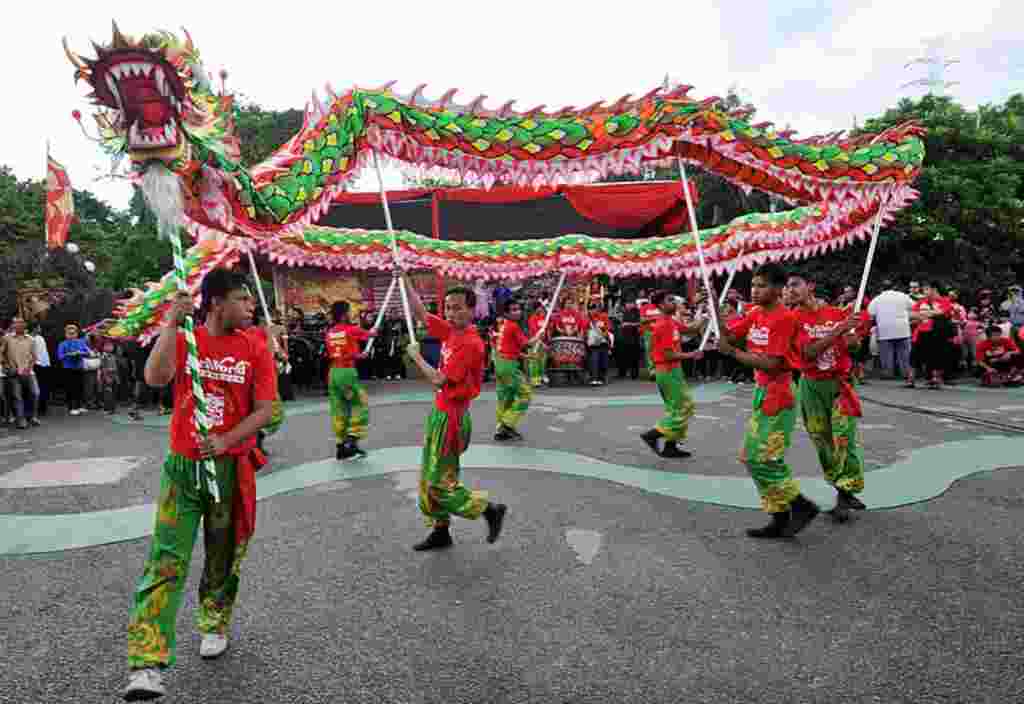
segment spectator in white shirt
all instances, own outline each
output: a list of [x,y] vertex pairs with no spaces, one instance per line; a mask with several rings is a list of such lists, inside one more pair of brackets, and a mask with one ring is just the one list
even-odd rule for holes
[[911,324],[913,299],[905,293],[895,290],[891,281],[884,281],[883,285],[884,291],[872,300],[868,307],[868,312],[877,327],[877,336],[879,352],[883,369],[887,375],[898,377],[901,371],[906,380],[906,385],[911,388],[914,384],[914,371],[910,361],[911,353]]
[[46,416],[48,411],[48,404],[51,381],[50,371],[51,367],[51,360],[46,342],[41,333],[41,329],[37,325],[33,331],[34,348],[36,363],[34,368],[39,389],[37,416]]

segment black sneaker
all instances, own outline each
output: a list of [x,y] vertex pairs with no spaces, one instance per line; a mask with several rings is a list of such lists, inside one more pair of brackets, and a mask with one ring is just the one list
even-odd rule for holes
[[359,447],[357,438],[349,437],[345,443],[349,452],[349,457],[357,457],[362,458],[367,456],[367,453]]
[[446,527],[437,527],[428,535],[426,539],[414,545],[413,548],[416,551],[425,551],[450,547],[453,543],[451,538],[449,529]]
[[639,436],[647,444],[656,455],[661,456],[661,452],[658,446],[658,439],[662,437],[661,433],[657,429],[653,429]]
[[515,440],[524,440],[523,435],[519,433],[516,429],[512,428],[507,428],[507,431],[510,436],[510,439]]
[[347,443],[340,443],[336,445],[336,460],[343,460],[352,457],[351,451]]
[[679,447],[677,443],[673,441],[669,442],[666,442],[661,454],[662,457],[667,458],[688,458],[692,457],[692,453]]
[[515,437],[510,429],[502,425],[499,430],[494,434],[494,440],[499,442],[508,441],[515,439]]
[[746,534],[750,537],[764,539],[778,539],[792,537],[788,530],[790,519],[790,512],[785,512],[773,513],[771,523],[761,528],[753,529],[747,529]]
[[507,510],[507,506],[503,504],[497,504],[489,503],[483,514],[488,524],[488,530],[487,543],[495,543],[501,532],[503,523]]
[[820,513],[820,509],[816,504],[800,494],[794,500],[790,507],[790,511],[791,515],[789,525],[787,530],[790,536],[795,536],[805,528]]

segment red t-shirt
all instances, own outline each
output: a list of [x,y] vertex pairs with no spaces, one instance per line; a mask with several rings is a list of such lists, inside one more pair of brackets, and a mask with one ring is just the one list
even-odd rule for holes
[[[943,297],[938,297],[934,299],[922,299],[913,304],[912,309],[913,312],[924,312],[935,311],[944,316],[948,317],[952,317],[952,305],[950,301]],[[934,325],[934,321],[929,319],[919,323],[913,333],[912,340],[916,342],[921,332],[928,332],[932,330]]]
[[554,314],[553,326],[559,335],[570,337],[581,337],[585,334],[589,324],[588,318],[580,311],[573,309],[563,309]]
[[[255,401],[274,401],[277,397],[277,377],[272,357],[266,344],[256,335],[241,331],[221,336],[211,336],[204,325],[194,330],[199,356],[199,368],[206,399],[210,434],[223,434],[231,430],[252,413]],[[193,459],[199,459],[199,437],[194,425],[194,398],[192,394],[192,382],[186,366],[187,348],[184,332],[177,334],[176,357],[177,369],[174,380],[175,402],[170,428],[172,452]],[[257,439],[254,434],[230,450],[230,454],[237,455],[254,447]]]
[[654,321],[651,334],[651,356],[658,371],[667,371],[680,366],[680,359],[670,360],[666,358],[666,352],[681,353],[681,324],[670,316],[663,315]]
[[994,359],[1000,357],[1009,352],[1021,352],[1016,343],[1009,337],[1002,336],[996,340],[985,339],[979,342],[976,348],[976,359],[981,362],[991,365]]
[[498,352],[501,357],[511,360],[517,360],[521,357],[522,351],[528,341],[528,337],[517,322],[509,320],[504,320],[499,331],[497,346]]
[[458,331],[447,321],[439,317],[428,314],[427,319],[428,334],[442,342],[441,359],[439,370],[447,380],[444,386],[438,390],[435,402],[438,409],[444,411],[452,410],[453,405],[466,405],[479,394],[483,378],[485,354],[484,345],[475,327],[471,325],[462,331]]
[[640,306],[641,325],[640,328],[642,333],[650,331],[657,319],[662,313],[658,305],[651,303],[647,303]]
[[805,377],[812,379],[837,379],[846,378],[852,368],[852,362],[845,336],[839,338],[833,345],[826,349],[813,361],[806,360],[803,355],[807,346],[830,335],[840,323],[849,317],[849,312],[830,306],[824,306],[815,310],[798,309],[793,312],[798,324],[798,330],[795,359]]
[[342,323],[333,326],[325,333],[326,353],[331,362],[331,368],[353,368],[355,361],[361,350],[359,343],[369,339],[369,332],[356,325],[346,323]]
[[606,335],[610,335],[611,331],[611,322],[608,314],[602,311],[598,311],[590,314],[590,323],[596,325],[596,327]]
[[[546,316],[545,312],[541,311],[533,314],[528,319],[528,325],[530,336],[535,336],[540,330],[544,322]],[[545,331],[545,337],[549,336],[549,331]]]
[[787,362],[773,373],[755,369],[755,381],[764,387],[777,377],[791,372],[794,340],[797,332],[797,322],[793,313],[780,305],[770,311],[765,311],[759,306],[751,307],[746,315],[729,323],[728,329],[733,335],[746,340],[746,351],[753,353],[784,358]]

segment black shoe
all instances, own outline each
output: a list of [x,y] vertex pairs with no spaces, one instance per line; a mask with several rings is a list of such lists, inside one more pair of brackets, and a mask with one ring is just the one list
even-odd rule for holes
[[662,457],[667,458],[688,458],[692,457],[692,453],[679,447],[676,442],[672,441],[666,442],[661,454]]
[[513,428],[507,428],[507,431],[510,436],[512,440],[524,440],[523,436],[517,430]]
[[507,510],[507,506],[503,504],[497,504],[489,503],[483,514],[488,524],[488,530],[487,543],[494,543],[499,537]]
[[436,527],[423,541],[414,545],[413,548],[416,551],[425,551],[450,547],[453,544],[448,527]]
[[351,449],[348,445],[348,443],[340,443],[336,445],[336,459],[339,460],[350,459],[353,455]]
[[756,529],[747,529],[746,534],[750,537],[756,538],[773,539],[787,538],[791,536],[788,530],[790,519],[790,512],[785,512],[773,513],[771,523],[764,527]]
[[345,443],[348,449],[349,457],[357,457],[361,458],[367,456],[367,453],[359,447],[357,438],[349,437]]
[[805,528],[820,513],[820,509],[816,504],[800,494],[794,500],[790,507],[791,516],[788,528],[788,532],[790,536],[795,536]]
[[851,516],[849,508],[841,503],[837,503],[835,507],[827,512],[835,523],[843,524],[846,523],[850,520]]
[[499,430],[494,434],[494,440],[499,442],[508,441],[515,439],[515,437],[512,430],[502,425]]
[[662,437],[662,435],[657,429],[653,429],[648,431],[640,436],[643,441],[648,445],[655,454],[661,456],[661,453],[658,447],[658,439]]
[[843,505],[849,509],[861,511],[866,510],[866,505],[851,493],[841,489],[837,491],[837,505]]

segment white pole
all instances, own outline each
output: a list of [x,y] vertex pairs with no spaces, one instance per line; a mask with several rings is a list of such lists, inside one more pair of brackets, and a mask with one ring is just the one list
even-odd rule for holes
[[[396,271],[400,271],[396,236],[393,226],[389,205],[384,184],[382,171],[379,162],[377,152],[372,150],[373,158],[378,180],[382,204],[384,210],[387,228],[391,236],[391,247]],[[404,280],[399,278],[398,284],[409,335],[410,342],[415,342],[415,330],[413,325],[410,306]]]
[[[697,250],[700,267],[709,302],[714,299],[708,270],[705,259],[699,231],[697,225],[695,211],[684,162],[682,157],[676,157],[680,171],[692,232]],[[720,337],[717,309],[711,311],[711,328],[716,335]]]
[[[738,270],[738,261],[732,268],[728,276],[719,298],[718,306],[719,310],[725,302],[733,280]],[[709,338],[712,331],[709,325],[704,331],[698,351],[704,351]]]
[[[563,286],[567,275],[564,271],[560,276],[551,300],[548,305],[544,321],[537,335],[542,336],[547,329],[549,322]],[[538,350],[541,344],[539,338],[534,346],[534,350]]]
[[875,222],[871,240],[854,308],[854,314],[859,313],[863,302],[873,260],[877,245],[884,208],[887,198],[883,196],[879,204],[879,209]]
[[[392,279],[372,329],[378,330],[382,322],[385,312],[388,307],[397,282],[399,281],[399,277],[395,276]],[[367,357],[372,351],[376,337],[372,337],[369,341],[367,347],[363,353]]]
[[262,287],[255,262],[252,252],[252,247],[250,244],[246,249],[251,269],[252,275],[255,281],[262,310],[264,318],[264,324],[269,325],[273,322],[270,315],[269,310]]

